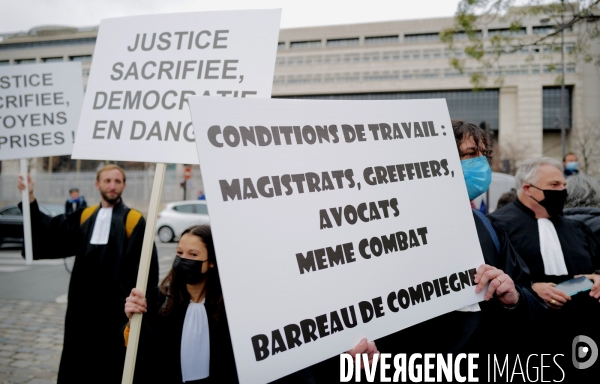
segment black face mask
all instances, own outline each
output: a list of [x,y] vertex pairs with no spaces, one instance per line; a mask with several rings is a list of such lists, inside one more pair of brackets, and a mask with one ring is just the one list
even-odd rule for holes
[[178,279],[179,279],[187,284],[193,285],[201,281],[206,277],[206,273],[202,273],[202,265],[204,261],[198,260],[193,260],[182,258],[176,255],[173,265],[174,272]]
[[560,190],[543,190],[533,185],[530,186],[540,190],[544,193],[544,200],[539,201],[532,197],[533,199],[546,209],[551,218],[553,217],[562,215],[566,199],[568,194],[566,189]]

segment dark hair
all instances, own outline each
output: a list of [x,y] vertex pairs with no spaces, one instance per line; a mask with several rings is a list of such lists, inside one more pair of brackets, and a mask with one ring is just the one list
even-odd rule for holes
[[510,189],[512,190],[501,195],[497,203],[497,205],[496,210],[497,210],[511,203],[517,199],[517,194],[515,189]]
[[69,193],[71,193],[75,191],[79,192],[79,189],[77,188],[71,188],[70,190],[69,188]]
[[568,153],[567,152],[563,158],[563,162],[567,161],[566,160],[566,157],[572,155],[577,157],[577,155],[575,153],[571,152]]
[[451,120],[457,147],[460,148],[460,144],[468,137],[472,137],[476,146],[487,159],[490,164],[492,163],[494,143],[489,134],[488,130],[471,123],[460,120]]
[[[187,228],[182,234],[182,237],[187,234],[193,235],[199,237],[206,247],[208,252],[208,262],[214,264],[213,268],[208,268],[206,279],[206,293],[205,306],[212,307],[213,319],[217,320],[224,315],[224,308],[222,290],[218,270],[211,229],[209,225],[198,225]],[[160,315],[166,315],[172,312],[174,308],[190,301],[190,295],[187,290],[185,282],[179,281],[172,267],[160,284],[160,292],[168,298],[160,311]]]

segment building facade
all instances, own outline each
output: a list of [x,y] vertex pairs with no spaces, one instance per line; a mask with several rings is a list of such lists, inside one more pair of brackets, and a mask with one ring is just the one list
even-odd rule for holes
[[[467,120],[491,129],[500,145],[501,157],[514,163],[527,158],[545,155],[559,159],[561,155],[560,116],[561,96],[559,82],[561,71],[561,48],[565,51],[565,81],[567,88],[566,124],[568,131],[567,149],[577,152],[574,133],[584,127],[600,128],[600,71],[594,64],[575,59],[571,53],[577,38],[577,30],[566,32],[564,45],[548,44],[525,48],[502,56],[494,66],[483,70],[487,77],[485,89],[475,92],[470,81],[471,74],[482,69],[478,63],[466,61],[463,73],[449,65],[452,58],[465,59],[462,49],[467,36],[456,35],[453,49],[440,40],[440,32],[453,26],[454,18],[443,18],[286,29],[280,30],[272,96],[284,98],[346,99],[371,99],[446,98],[452,118]],[[59,61],[82,61],[85,86],[93,57],[97,28],[40,27],[25,33],[0,35],[0,66]],[[539,19],[526,19],[520,31],[509,30],[508,25],[499,21],[488,24],[479,31],[484,40],[496,35],[541,36],[552,30]],[[590,48],[598,54],[600,48],[596,41]]]

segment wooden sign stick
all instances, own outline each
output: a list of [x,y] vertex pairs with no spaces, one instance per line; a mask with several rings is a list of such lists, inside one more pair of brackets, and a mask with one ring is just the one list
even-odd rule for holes
[[[159,203],[160,203],[166,167],[166,163],[157,163],[156,166],[149,207],[144,236],[137,279],[136,286],[145,295],[151,261]],[[142,322],[142,314],[134,314],[130,323],[130,330],[123,374],[122,379],[122,384],[131,384],[133,379],[137,354],[137,350]]]
[[22,192],[22,205],[23,221],[24,243],[25,257],[26,265],[33,265],[32,238],[30,204],[29,194],[28,175],[28,159],[20,159],[20,169],[24,184],[25,184],[25,188]]

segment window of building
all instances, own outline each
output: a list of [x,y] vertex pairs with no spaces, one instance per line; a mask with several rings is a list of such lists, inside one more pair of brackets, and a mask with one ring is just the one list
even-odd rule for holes
[[277,50],[282,50],[286,48],[286,46],[285,42],[278,42]]
[[444,57],[448,58],[455,57],[461,57],[463,52],[461,51],[463,50],[457,49],[452,50],[450,49],[445,49],[444,52]]
[[368,53],[364,53],[362,57],[363,58],[363,62],[376,62],[380,61],[380,53],[378,52],[370,52]]
[[575,48],[575,44],[573,43],[566,43],[565,45],[565,49],[567,53],[571,53],[574,52]]
[[508,36],[525,35],[526,33],[526,29],[524,26],[523,28],[512,30],[508,28],[493,29],[489,29],[488,31],[488,35],[489,37],[498,36]]
[[[551,33],[555,31],[555,26],[549,25],[545,26],[536,26],[532,27],[532,30],[533,34],[547,34]],[[572,27],[569,27],[565,29],[566,34],[567,33],[572,32]]]
[[28,42],[18,43],[0,43],[0,50],[28,49],[31,48],[52,47],[68,45],[95,44],[96,42],[96,37],[90,37],[92,38],[70,39],[59,40],[41,41]]
[[276,60],[276,65],[279,66],[285,66],[286,62],[286,58],[284,57],[278,57]]
[[21,59],[17,60],[14,60],[14,63],[18,65],[21,64],[34,64],[36,63],[36,59]]
[[441,50],[437,49],[433,49],[429,50],[423,50],[423,57],[424,59],[437,58],[441,58]]
[[391,51],[389,52],[383,52],[382,55],[382,60],[385,61],[399,61],[400,59],[400,52],[398,51]]
[[[547,130],[557,130],[561,129],[561,87],[543,87],[543,128]],[[565,124],[568,129],[572,126],[572,87],[567,86],[565,89]]]
[[321,75],[319,74],[316,74],[312,75],[302,75],[288,76],[287,81],[288,84],[303,84],[320,83],[321,81]]
[[351,46],[355,46],[359,45],[359,39],[358,37],[356,38],[332,39],[328,39],[325,44],[329,47],[340,47]]
[[397,35],[389,35],[387,36],[379,36],[365,37],[364,42],[366,45],[373,44],[391,44],[398,43],[399,41],[399,36]]
[[323,64],[327,65],[334,64],[338,64],[342,62],[342,56],[340,55],[325,55],[323,58]]
[[444,76],[445,78],[449,78],[460,77],[464,75],[458,70],[454,69],[445,69],[444,72]]
[[423,42],[439,42],[440,40],[439,34],[440,33],[436,32],[435,33],[431,33],[411,34],[405,34],[404,37],[404,42],[406,43]]
[[400,79],[400,71],[374,71],[372,72],[367,72],[363,73],[363,81],[391,81]]
[[0,62],[0,66],[6,66],[10,64],[9,60],[1,60]]
[[360,62],[361,57],[360,54],[356,53],[358,54],[347,54],[343,56],[343,60],[345,64],[351,64]]
[[[476,92],[469,90],[437,91],[407,92],[381,93],[345,94],[315,95],[291,96],[280,97],[280,98],[307,99],[348,100],[382,100],[405,99],[421,99],[442,98],[446,99],[451,118],[464,120],[480,125],[484,123],[494,130],[498,130],[499,114],[499,89],[487,89]],[[410,71],[403,71],[403,78],[407,75],[413,76]]]
[[321,55],[315,55],[311,56],[307,56],[305,59],[305,64],[308,65],[320,65],[322,61]]
[[418,50],[409,50],[407,51],[403,51],[403,59],[405,60],[416,59],[420,59],[421,56],[421,52]]
[[554,26],[533,26],[532,29],[533,34],[548,34],[554,31]]
[[69,60],[72,61],[87,62],[91,62],[92,60],[92,55],[81,55],[77,56],[69,56]]
[[509,67],[505,70],[504,74],[509,75],[517,75],[519,74],[519,70],[517,66],[515,65],[510,65],[512,66],[507,66]]
[[46,58],[42,58],[42,61],[45,63],[62,62],[64,61],[64,58],[62,57],[50,57]]
[[320,41],[322,40],[311,40],[309,41],[301,41],[291,42],[290,45],[290,49],[304,49],[317,48],[321,47],[322,42]]
[[[468,40],[469,38],[469,34],[468,34],[464,31],[458,31],[460,32],[456,32],[453,37],[453,40],[457,41],[461,41]],[[477,38],[481,38],[483,35],[482,31],[480,30],[474,32],[474,37]]]
[[436,78],[440,77],[440,71],[439,69],[429,70],[431,69],[426,69],[421,72],[416,74],[415,77],[419,79],[427,79]]

